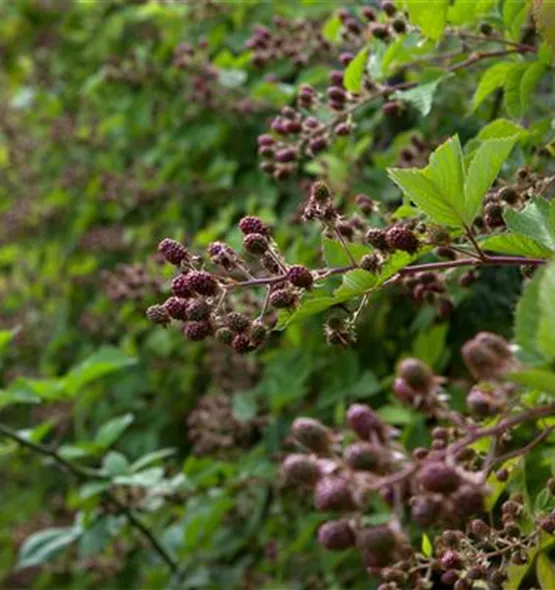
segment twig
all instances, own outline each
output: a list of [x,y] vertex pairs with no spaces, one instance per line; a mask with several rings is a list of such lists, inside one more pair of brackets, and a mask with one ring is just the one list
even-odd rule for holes
[[555,427],[549,427],[543,431],[529,443],[523,447],[514,450],[493,458],[489,467],[488,472],[491,472],[491,470],[495,464],[501,464],[515,457],[525,454],[536,446],[544,440],[555,428]]
[[[25,438],[6,425],[0,423],[0,434],[16,442],[22,446],[39,454],[50,458],[56,463],[58,467],[66,470],[75,477],[80,480],[86,480],[99,477],[98,471],[76,465],[68,461],[62,457],[55,451],[43,445],[36,443]],[[115,505],[118,509],[126,518],[131,526],[137,529],[148,541],[154,550],[174,574],[178,572],[179,567],[177,562],[164,547],[154,534],[132,511],[129,507],[124,504],[109,490],[105,490],[103,494],[107,500]]]

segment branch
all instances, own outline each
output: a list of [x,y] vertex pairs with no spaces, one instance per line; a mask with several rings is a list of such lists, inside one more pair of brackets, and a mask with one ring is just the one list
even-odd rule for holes
[[[68,461],[62,457],[55,451],[43,445],[31,441],[23,437],[14,430],[4,424],[0,424],[0,434],[16,442],[20,445],[38,454],[51,458],[56,464],[60,468],[67,471],[79,480],[87,480],[91,478],[97,478],[99,475],[97,471],[76,465]],[[103,494],[107,500],[115,505],[118,509],[127,519],[130,525],[138,530],[148,541],[153,549],[166,564],[172,573],[177,573],[179,568],[178,563],[163,546],[151,530],[134,514],[130,508],[123,503],[109,490],[105,490]]]

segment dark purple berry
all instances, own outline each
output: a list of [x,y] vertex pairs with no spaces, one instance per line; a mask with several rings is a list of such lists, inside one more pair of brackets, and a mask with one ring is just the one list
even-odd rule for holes
[[292,306],[295,304],[296,300],[294,293],[293,293],[287,289],[277,289],[271,293],[270,298],[270,304],[274,307],[278,309],[287,308]]
[[449,494],[454,492],[460,487],[460,477],[456,471],[451,467],[442,462],[436,461],[425,464],[418,474],[418,478],[421,484],[427,491],[444,494]]
[[241,219],[239,223],[239,228],[243,234],[247,235],[250,234],[260,234],[266,236],[268,235],[268,229],[266,225],[258,218],[253,216],[248,216]]
[[397,539],[395,534],[391,528],[387,525],[380,525],[361,529],[357,534],[357,546],[362,550],[370,551],[379,554],[391,554],[395,549],[397,545]]
[[188,320],[195,321],[201,321],[206,320],[210,317],[211,309],[207,302],[202,299],[193,299],[188,303],[186,311],[186,316]]
[[453,496],[453,501],[456,509],[460,516],[466,518],[483,512],[485,508],[484,499],[484,494],[482,490],[472,485],[462,485]]
[[378,416],[369,406],[362,404],[354,404],[349,407],[346,420],[349,427],[363,440],[371,440],[374,436],[383,442],[386,437],[386,432],[385,425]]
[[185,247],[180,243],[175,240],[168,238],[163,239],[158,246],[158,251],[161,253],[165,260],[177,266],[188,257],[188,253]]
[[172,281],[171,285],[172,293],[177,297],[184,298],[188,298],[193,295],[193,291],[191,287],[189,282],[188,275],[181,274],[175,277]]
[[341,551],[353,546],[355,542],[355,535],[349,523],[345,520],[337,520],[335,521],[329,521],[321,525],[318,532],[318,542],[326,549],[332,551]]
[[366,234],[366,240],[370,245],[379,250],[384,252],[390,250],[387,242],[386,233],[383,229],[375,228],[370,228]]
[[162,325],[167,325],[170,321],[170,316],[165,306],[157,304],[149,307],[146,311],[146,315],[148,319],[154,323]]
[[355,509],[355,503],[350,489],[348,483],[344,478],[336,476],[326,476],[319,481],[316,487],[314,496],[316,509],[323,511],[349,511]]
[[419,241],[416,235],[410,230],[402,226],[394,226],[387,231],[386,238],[388,246],[393,250],[399,250],[407,252],[410,254],[416,253],[419,247]]
[[268,248],[268,242],[265,236],[261,234],[255,233],[249,233],[244,237],[243,244],[245,248],[249,253],[257,255],[261,255],[265,253]]
[[189,340],[196,341],[200,341],[205,339],[211,332],[211,328],[209,323],[205,321],[190,321],[185,324],[183,331],[185,335]]
[[320,471],[315,461],[308,456],[303,454],[291,454],[286,457],[282,464],[282,470],[286,483],[298,485],[315,485],[320,476]]
[[312,286],[313,282],[313,278],[311,273],[305,266],[299,265],[293,265],[288,269],[287,276],[288,280],[295,286],[301,288],[308,289]]
[[232,312],[227,315],[226,322],[228,326],[233,332],[237,333],[241,333],[245,332],[250,328],[251,322],[249,318],[243,314],[238,312]]
[[292,425],[291,430],[294,437],[301,445],[313,451],[320,453],[324,453],[328,451],[331,440],[330,431],[320,422],[311,418],[300,417],[295,420]]
[[211,296],[215,295],[218,289],[218,285],[216,279],[209,273],[205,271],[192,271],[185,277],[190,288],[192,290],[200,295]]
[[347,447],[344,451],[344,460],[351,469],[363,471],[374,471],[380,464],[381,454],[379,449],[377,446],[367,442],[357,442]]
[[188,302],[186,299],[174,296],[169,298],[165,301],[164,306],[167,310],[169,314],[173,319],[180,320],[186,320],[186,313]]

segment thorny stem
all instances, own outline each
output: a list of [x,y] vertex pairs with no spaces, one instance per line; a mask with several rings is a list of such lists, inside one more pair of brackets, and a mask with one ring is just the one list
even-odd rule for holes
[[[0,424],[0,434],[16,442],[22,446],[34,452],[52,459],[58,467],[68,472],[79,480],[85,480],[98,477],[97,471],[76,465],[68,461],[59,455],[56,451],[38,443],[29,440],[23,437],[16,431],[4,424]],[[131,509],[127,506],[114,494],[110,490],[106,490],[102,493],[108,501],[116,506],[120,513],[124,515],[131,526],[137,529],[148,541],[153,549],[166,564],[174,575],[180,570],[177,562],[164,547],[160,541],[150,529],[135,515]]]

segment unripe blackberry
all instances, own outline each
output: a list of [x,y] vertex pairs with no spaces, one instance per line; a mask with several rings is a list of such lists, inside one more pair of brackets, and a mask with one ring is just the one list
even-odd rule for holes
[[193,291],[189,282],[188,275],[182,274],[173,278],[171,285],[171,289],[173,294],[177,297],[184,298],[188,298],[193,295]]
[[428,393],[434,385],[434,375],[430,368],[421,360],[414,358],[407,358],[400,363],[397,370],[397,375],[401,378],[414,390],[420,393]]
[[312,184],[311,191],[311,195],[314,200],[320,203],[328,201],[331,197],[331,192],[328,186],[325,182],[321,181],[317,181]]
[[465,343],[462,349],[462,355],[465,363],[471,373],[478,379],[485,380],[495,378],[503,371],[512,354],[508,345],[504,339],[494,334],[486,332],[481,332],[471,340]]
[[346,420],[349,427],[363,440],[371,440],[374,436],[383,442],[386,437],[386,428],[384,424],[378,416],[369,406],[362,404],[353,404],[348,408]]
[[262,255],[267,251],[268,247],[268,242],[265,236],[261,234],[255,233],[250,233],[244,237],[243,243],[245,250],[252,254],[258,255]]
[[364,6],[361,10],[362,15],[370,22],[374,22],[376,20],[376,16],[374,11],[373,11],[371,7],[367,6]]
[[315,461],[308,456],[303,454],[291,454],[286,457],[282,464],[282,473],[287,484],[304,485],[315,485],[320,476],[320,471]]
[[327,94],[330,99],[337,101],[343,102],[346,100],[347,96],[345,91],[342,87],[338,86],[332,86],[327,89]]
[[480,25],[479,29],[481,34],[487,36],[491,35],[493,28],[491,24],[487,22],[482,22]]
[[489,581],[490,581],[494,584],[501,586],[507,581],[508,577],[507,573],[501,569],[497,569],[492,571],[489,577]]
[[247,235],[250,234],[260,234],[264,236],[268,236],[268,229],[266,225],[258,218],[253,216],[248,216],[242,218],[239,223],[239,228],[243,234]]
[[446,258],[450,260],[455,260],[456,258],[456,252],[451,248],[443,246],[436,248],[435,252],[438,256],[442,258]]
[[396,18],[392,20],[391,25],[394,31],[399,34],[403,34],[406,33],[407,29],[407,24],[403,17],[397,17]]
[[261,266],[271,274],[278,274],[280,270],[279,266],[274,257],[270,253],[266,252],[260,258]]
[[450,235],[448,230],[442,226],[437,225],[433,225],[427,228],[427,237],[430,244],[437,246],[448,246],[451,240]]
[[267,335],[267,330],[265,326],[259,321],[255,321],[251,326],[250,337],[253,344],[258,347],[266,341]]
[[233,332],[237,333],[241,333],[245,332],[250,328],[251,322],[249,318],[243,314],[238,312],[232,312],[227,315],[226,321],[227,325]]
[[270,304],[274,307],[278,309],[286,308],[290,307],[294,305],[296,300],[294,293],[293,293],[287,289],[277,289],[271,293],[270,298]]
[[448,570],[450,571],[447,571],[442,574],[440,579],[441,583],[449,586],[454,585],[457,581],[459,577],[456,571],[452,570]]
[[436,461],[425,464],[418,474],[418,480],[425,489],[431,492],[445,494],[449,494],[457,490],[460,484],[460,477],[454,469],[442,462]]
[[326,549],[332,551],[341,551],[349,548],[353,546],[355,542],[355,535],[349,523],[345,520],[335,520],[326,522],[320,526],[318,533],[318,542]]
[[456,581],[453,587],[453,590],[472,590],[473,588],[469,582],[464,578],[460,578],[460,579]]
[[374,23],[370,26],[370,30],[373,36],[374,37],[381,40],[386,40],[389,36],[389,28],[387,25],[379,23]]
[[381,455],[379,448],[371,443],[365,442],[357,442],[347,447],[344,451],[344,460],[351,469],[363,471],[373,471],[380,465]]
[[483,520],[479,519],[474,519],[470,525],[471,532],[475,535],[482,538],[487,536],[490,532],[490,528]]
[[363,194],[360,194],[355,197],[355,203],[360,210],[364,215],[370,215],[374,209],[374,205],[372,201],[368,196]]
[[186,317],[186,312],[188,303],[187,299],[182,298],[173,296],[169,298],[165,301],[164,306],[168,312],[171,318],[178,320],[185,320],[187,316]]
[[209,297],[216,294],[218,290],[218,284],[215,278],[210,273],[203,270],[194,270],[187,275],[185,277],[190,288],[200,295],[205,295]]
[[298,442],[305,447],[317,453],[327,453],[331,440],[331,436],[329,430],[320,422],[311,418],[299,417],[293,423],[291,429],[293,435]]
[[211,331],[211,327],[209,323],[205,321],[190,321],[185,324],[183,331],[185,335],[189,340],[194,341],[199,341],[203,340],[210,335]]
[[486,575],[486,572],[483,566],[479,565],[471,568],[467,573],[467,578],[471,580],[477,580],[484,579]]
[[509,471],[505,468],[503,468],[496,471],[495,474],[496,479],[501,482],[505,482],[508,480],[509,476]]
[[432,526],[437,520],[440,514],[441,505],[434,497],[428,496],[415,496],[411,504],[411,518],[419,527],[426,528]]
[[240,354],[244,354],[253,350],[253,346],[249,338],[246,334],[235,334],[231,342],[231,346],[234,350]]
[[346,136],[350,134],[352,130],[352,125],[348,123],[344,122],[339,124],[334,128],[335,133],[339,136]]
[[162,325],[167,325],[170,321],[170,316],[165,306],[156,304],[149,307],[146,311],[146,315],[148,319],[154,323]]
[[363,256],[359,263],[360,268],[368,272],[371,272],[378,275],[381,270],[382,266],[382,262],[380,257],[375,253]]
[[287,276],[288,280],[295,286],[301,288],[308,289],[312,286],[313,282],[313,277],[311,273],[305,266],[299,265],[293,265],[288,269]]
[[357,545],[360,549],[377,553],[383,555],[389,555],[394,551],[397,545],[397,539],[395,533],[387,524],[370,527],[366,527],[357,532]]
[[336,476],[327,476],[320,479],[316,486],[314,498],[316,509],[323,511],[349,511],[355,509],[355,502],[350,489],[348,483],[344,478]]
[[344,78],[344,74],[342,71],[338,70],[331,70],[328,75],[330,83],[338,87],[343,87]]
[[263,146],[270,146],[274,145],[275,141],[273,137],[271,135],[263,134],[265,135],[258,136],[257,141],[258,145]]
[[233,339],[234,333],[229,328],[225,327],[221,327],[216,331],[215,335],[215,339],[219,342],[226,345],[231,345]]
[[440,320],[446,320],[450,318],[453,313],[455,309],[454,305],[449,299],[443,298],[437,302],[436,309],[437,315]]
[[366,234],[366,241],[375,248],[381,251],[388,251],[389,249],[386,236],[386,231],[382,229],[374,228],[370,228]]
[[385,103],[382,107],[382,113],[386,116],[391,117],[395,117],[399,115],[401,111],[402,107],[400,102],[396,101],[390,101]]
[[349,65],[349,64],[354,58],[355,57],[353,53],[348,52],[344,52],[340,54],[339,59],[340,63],[345,67]]
[[410,230],[402,226],[393,226],[386,232],[386,238],[388,246],[393,250],[400,250],[412,254],[416,253],[419,247],[419,241],[416,235]]
[[162,255],[166,261],[177,266],[188,257],[188,253],[185,247],[177,241],[169,238],[165,238],[159,243],[158,250]]
[[471,270],[460,276],[459,281],[460,286],[464,287],[468,287],[474,283],[475,283],[477,279],[477,274],[473,271]]
[[186,313],[187,319],[193,321],[201,321],[206,320],[210,317],[211,309],[207,302],[202,299],[194,299],[188,303]]
[[511,205],[517,203],[519,197],[518,193],[513,187],[507,186],[499,190],[497,194],[498,198]]
[[235,261],[237,256],[234,250],[224,243],[220,242],[213,242],[208,246],[207,253],[213,263],[218,264],[229,270],[233,269],[236,265]]
[[461,557],[458,552],[454,551],[447,551],[442,557],[440,561],[441,567],[445,570],[457,570],[462,568],[462,561]]
[[348,241],[352,241],[354,234],[354,229],[352,224],[348,221],[339,220],[336,224],[336,229],[341,236],[345,237]]
[[395,15],[397,11],[397,9],[394,3],[390,0],[384,0],[381,4],[382,9],[386,14],[387,15],[391,17]]
[[297,151],[293,148],[283,148],[285,149],[278,150],[275,155],[275,161],[282,163],[294,162],[297,158]]
[[325,136],[321,136],[311,140],[309,144],[310,151],[314,154],[316,154],[324,150],[328,145],[328,141]]
[[484,502],[484,492],[475,486],[464,484],[453,495],[453,500],[456,511],[462,517],[469,517],[483,512],[485,507]]

